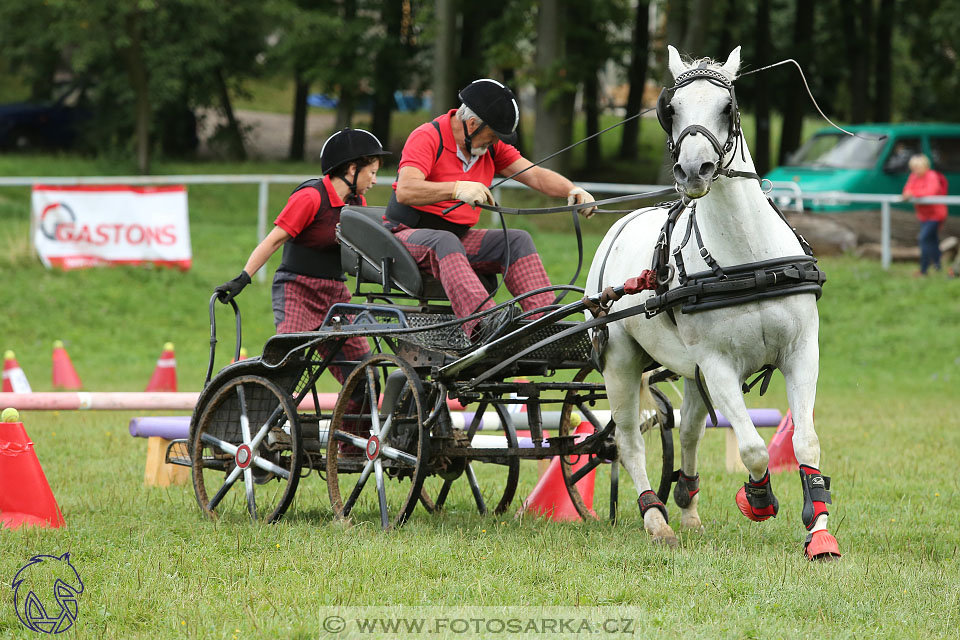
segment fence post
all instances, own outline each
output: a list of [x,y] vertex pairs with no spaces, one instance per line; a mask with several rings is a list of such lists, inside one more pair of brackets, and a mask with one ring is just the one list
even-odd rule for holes
[[881,240],[882,250],[882,266],[884,270],[889,270],[891,263],[891,218],[890,203],[888,199],[881,202],[881,230],[882,236]]
[[[257,233],[258,243],[263,240],[266,236],[268,196],[269,183],[264,179],[259,182],[258,207],[258,212]],[[267,269],[262,267],[258,272],[256,277],[259,283],[265,282]]]

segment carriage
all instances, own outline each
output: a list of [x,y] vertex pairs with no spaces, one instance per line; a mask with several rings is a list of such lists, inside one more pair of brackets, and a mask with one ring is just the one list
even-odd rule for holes
[[[606,399],[603,383],[586,380],[596,363],[587,323],[570,321],[569,316],[583,317],[582,289],[568,285],[551,287],[561,293],[576,290],[578,300],[522,314],[486,343],[472,344],[461,326],[472,317],[488,315],[517,302],[517,297],[481,314],[458,320],[453,314],[438,281],[423,274],[402,244],[382,225],[383,207],[345,207],[338,232],[344,267],[355,280],[354,303],[334,305],[316,332],[275,335],[266,342],[261,356],[228,364],[204,386],[191,420],[189,439],[171,444],[167,462],[191,466],[197,503],[208,515],[245,514],[255,521],[276,522],[290,506],[301,478],[312,472],[325,479],[334,517],[344,519],[376,518],[384,529],[404,524],[419,504],[432,513],[442,510],[455,482],[467,483],[479,514],[507,512],[517,493],[521,461],[559,457],[563,480],[575,510],[584,518],[596,517],[578,490],[577,482],[600,465],[617,461],[613,421],[599,418],[596,403]],[[348,375],[332,409],[323,409],[317,384],[344,342],[355,335],[368,339],[373,350]],[[646,413],[647,425],[658,432],[663,454],[660,495],[665,502],[670,492],[673,466],[673,409],[667,395],[654,388],[656,408]],[[617,516],[617,464],[611,465],[610,519]],[[216,343],[215,296],[211,300],[212,346]],[[493,465],[496,470],[477,474],[477,465]],[[232,300],[237,317],[238,349],[240,332],[239,310]],[[669,372],[659,372],[657,380],[667,379]],[[526,318],[544,312],[538,321]],[[545,437],[545,424],[554,435]]]

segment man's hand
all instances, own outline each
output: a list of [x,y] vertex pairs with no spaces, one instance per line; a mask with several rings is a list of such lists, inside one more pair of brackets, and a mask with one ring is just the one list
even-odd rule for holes
[[496,204],[492,194],[488,188],[483,184],[479,182],[469,181],[456,181],[454,187],[453,194],[455,199],[460,200],[473,206],[483,203],[494,205]]
[[[596,199],[588,192],[580,187],[575,187],[568,192],[568,205],[592,203]],[[588,219],[592,217],[597,211],[597,206],[581,209],[578,211]]]
[[224,303],[228,303],[239,294],[246,285],[250,284],[251,280],[250,276],[245,271],[241,271],[241,274],[235,278],[217,287],[215,291],[218,295],[218,299]]

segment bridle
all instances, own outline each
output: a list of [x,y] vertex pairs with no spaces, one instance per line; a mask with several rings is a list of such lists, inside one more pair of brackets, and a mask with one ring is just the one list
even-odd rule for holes
[[[667,148],[675,164],[678,160],[682,142],[689,136],[703,135],[711,145],[718,156],[717,169],[714,180],[721,176],[750,178],[758,181],[762,180],[757,173],[739,171],[728,169],[736,155],[735,150],[739,146],[741,137],[741,120],[734,85],[722,72],[707,68],[707,62],[701,62],[697,68],[684,72],[676,77],[674,86],[663,88],[658,99],[656,110],[659,122],[667,135]],[[714,134],[704,126],[697,124],[692,124],[683,129],[676,139],[673,138],[673,120],[674,112],[671,102],[676,91],[681,88],[701,79],[727,91],[730,97],[727,139],[722,145]],[[723,159],[733,151],[726,163]],[[740,155],[744,157],[742,146]]]

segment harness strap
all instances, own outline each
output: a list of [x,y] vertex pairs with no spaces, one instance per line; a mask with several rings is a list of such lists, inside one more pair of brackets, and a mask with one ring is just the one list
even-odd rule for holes
[[624,195],[598,200],[588,203],[539,208],[514,208],[497,205],[479,204],[478,208],[503,214],[516,215],[538,215],[562,212],[577,211],[587,208],[597,207],[607,204],[638,200],[648,200],[658,203],[669,197],[676,197],[677,192],[675,187],[655,191]]
[[705,261],[707,265],[713,272],[714,276],[722,280],[726,279],[726,275],[723,270],[710,253],[708,249],[704,246],[701,234],[695,215],[696,211],[692,211],[691,216],[693,229],[697,242],[700,257]]
[[717,427],[719,423],[715,410],[707,394],[699,364],[695,367],[695,379],[698,391],[707,409],[712,422],[713,427]]
[[761,368],[757,373],[758,375],[751,382],[745,382],[742,386],[742,392],[745,394],[750,392],[758,383],[762,381],[760,389],[760,395],[763,396],[767,390],[775,368],[773,365],[768,364]]

